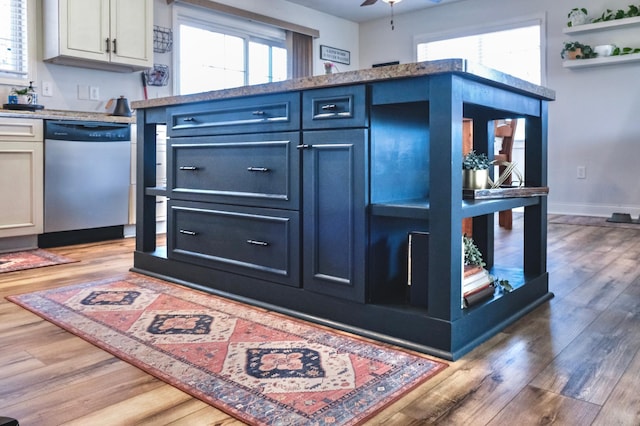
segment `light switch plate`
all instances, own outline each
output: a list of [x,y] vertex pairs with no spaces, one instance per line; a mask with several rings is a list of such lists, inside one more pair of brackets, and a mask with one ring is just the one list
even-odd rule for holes
[[49,97],[53,96],[53,90],[51,82],[47,81],[42,81],[42,90],[41,92],[42,96]]
[[99,87],[95,86],[90,86],[89,89],[89,96],[90,100],[98,100],[100,99],[99,92]]

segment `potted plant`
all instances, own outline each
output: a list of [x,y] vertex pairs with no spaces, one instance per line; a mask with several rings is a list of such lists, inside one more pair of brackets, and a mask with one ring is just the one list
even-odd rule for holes
[[587,17],[588,13],[586,8],[573,8],[568,14],[569,21],[567,22],[567,26],[570,27],[581,25],[587,22]]
[[488,187],[489,183],[489,169],[492,164],[492,162],[485,153],[476,153],[474,150],[464,156],[463,161],[463,188],[468,189],[484,189]]
[[571,60],[576,59],[584,59],[595,58],[597,55],[591,46],[575,41],[571,41],[567,42],[564,42],[563,49],[561,52],[561,56],[563,59],[567,59]]

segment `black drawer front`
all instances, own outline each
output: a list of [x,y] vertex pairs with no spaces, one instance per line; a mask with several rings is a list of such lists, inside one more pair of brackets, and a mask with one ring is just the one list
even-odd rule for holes
[[343,127],[368,127],[368,118],[366,104],[366,87],[363,85],[355,86],[339,87],[323,89],[311,90],[303,92],[303,129],[325,129]]
[[169,200],[167,236],[168,254],[170,258],[293,286],[300,286],[299,252],[296,248],[299,243],[299,221],[297,212],[255,208],[237,207],[205,203],[177,202]]
[[205,102],[198,104],[173,107],[168,109],[168,136],[181,136],[251,133],[258,132],[299,130],[300,98],[299,92],[281,94],[258,96],[239,99],[229,99]]
[[299,132],[290,132],[258,135],[180,138],[172,138],[169,145],[173,155],[168,158],[170,198],[239,204],[253,206],[285,208],[299,210],[299,152],[297,148],[300,138]]

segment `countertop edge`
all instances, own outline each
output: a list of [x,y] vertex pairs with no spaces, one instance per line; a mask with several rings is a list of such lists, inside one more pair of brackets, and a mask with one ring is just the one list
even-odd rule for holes
[[369,83],[387,80],[433,75],[445,73],[458,73],[496,85],[506,87],[546,100],[555,100],[555,91],[463,59],[445,59],[443,60],[418,62],[330,74],[300,78],[271,83],[238,87],[192,94],[166,97],[132,102],[132,108],[137,109],[143,109],[176,105],[180,104],[238,97],[259,95],[363,83]]
[[22,118],[35,119],[58,120],[94,121],[100,122],[119,123],[131,124],[135,122],[135,115],[131,117],[114,116],[106,113],[75,111],[52,110],[42,109],[43,110],[30,111],[12,110],[0,108],[0,118]]

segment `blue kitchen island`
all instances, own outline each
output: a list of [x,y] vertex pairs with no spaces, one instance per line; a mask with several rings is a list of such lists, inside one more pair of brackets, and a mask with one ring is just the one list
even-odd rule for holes
[[[134,102],[138,122],[136,248],[132,270],[448,359],[455,360],[552,297],[549,291],[546,264],[547,201],[544,194],[482,200],[463,198],[461,168],[463,153],[463,119],[472,121],[474,150],[494,155],[494,120],[526,118],[525,166],[527,187],[547,187],[547,104],[556,97],[553,91],[459,59],[390,66],[189,95]],[[472,217],[473,235],[491,272],[515,287],[509,294],[497,290],[492,298],[466,309],[462,304],[462,222]],[[494,216],[498,211],[524,207],[524,228],[519,261],[494,255]],[[156,125],[167,125],[167,187],[156,185]],[[158,246],[155,221],[157,197],[168,197],[166,245]],[[409,249],[409,235],[420,236],[420,248]]]

